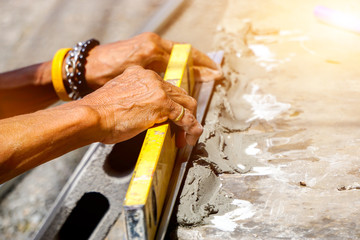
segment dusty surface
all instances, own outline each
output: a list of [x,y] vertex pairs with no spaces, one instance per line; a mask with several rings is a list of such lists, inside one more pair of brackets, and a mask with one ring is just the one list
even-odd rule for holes
[[[217,88],[206,124],[206,130],[201,140],[203,145],[194,159],[194,170],[190,170],[181,198],[177,219],[184,227],[179,227],[176,234],[179,239],[279,239],[356,239],[360,235],[358,223],[360,205],[358,201],[360,176],[359,141],[360,132],[359,125],[360,111],[358,107],[360,86],[358,80],[360,73],[357,60],[360,50],[357,43],[360,36],[319,23],[313,16],[314,6],[323,5],[345,11],[360,12],[360,4],[352,0],[344,4],[334,1],[258,1],[229,1],[224,17],[218,24],[214,48],[226,51],[224,69],[228,80]],[[229,197],[224,201],[232,204],[216,205],[212,200],[216,194]],[[190,181],[204,170],[204,180]],[[216,176],[212,175],[213,181],[208,181],[207,169],[212,169]],[[188,228],[189,216],[198,216],[190,220],[198,226]],[[203,208],[212,203],[207,214],[203,214]],[[203,192],[198,188],[202,183],[207,191]],[[182,203],[189,204],[186,212]],[[232,210],[223,213],[224,208]]]
[[[360,184],[360,124],[359,91],[360,93],[358,58],[360,54],[359,35],[343,31],[320,23],[313,16],[314,6],[323,5],[345,11],[360,12],[360,5],[357,1],[305,0],[282,1],[278,0],[239,0],[217,1],[189,0],[183,10],[162,34],[169,39],[189,42],[204,51],[225,50],[224,70],[227,80],[217,86],[207,119],[204,133],[181,194],[179,209],[176,213],[180,225],[172,235],[182,239],[357,239],[360,235],[358,224],[360,205],[358,200]],[[59,11],[61,4],[55,0],[42,3],[47,12],[40,9],[27,10],[35,1],[12,1],[1,6],[2,15],[1,26],[6,35],[2,35],[2,48],[7,49],[0,57],[1,70],[6,70],[36,61],[50,59],[55,49],[89,37],[96,37],[106,42],[131,34],[129,26],[117,25],[120,20],[135,20],[139,13],[120,14],[123,8],[110,0],[102,5],[91,5],[89,12],[78,13],[69,2]],[[31,192],[21,193],[19,184],[18,191],[12,192],[2,204],[0,211],[2,236],[20,240],[36,228],[45,211],[39,209],[43,206],[26,199],[14,209],[8,210],[15,198],[31,198]],[[69,18],[84,23],[83,31],[68,30]],[[12,215],[19,216],[24,214],[24,218],[4,224]],[[16,15],[21,21],[16,29],[10,23]],[[34,221],[25,213],[30,210],[38,215]],[[27,181],[36,186],[38,175],[34,175]],[[20,53],[32,57],[11,60]],[[129,7],[138,6],[137,1],[128,1]],[[29,221],[31,228],[22,228],[25,221]],[[47,37],[38,34],[43,31],[49,33]],[[77,10],[85,3],[80,1]],[[16,14],[8,12],[17,8]],[[28,47],[32,46],[39,51],[34,51]]]

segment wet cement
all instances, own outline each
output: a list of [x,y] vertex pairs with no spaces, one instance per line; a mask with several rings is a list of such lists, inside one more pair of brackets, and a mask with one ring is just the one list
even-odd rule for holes
[[359,123],[360,110],[358,106],[360,87],[358,80],[360,73],[357,59],[360,54],[359,35],[337,29],[318,22],[313,15],[313,9],[320,4],[340,10],[354,12],[360,12],[360,3],[351,0],[345,4],[335,1],[241,1],[229,0],[222,20],[213,24],[216,31],[212,50],[225,50],[225,60],[223,68],[227,80],[217,86],[207,119],[204,132],[181,194],[177,217],[179,224],[176,234],[179,239],[279,239],[355,239],[359,237],[358,219],[360,206],[358,201],[360,176],[359,141],[360,132]]

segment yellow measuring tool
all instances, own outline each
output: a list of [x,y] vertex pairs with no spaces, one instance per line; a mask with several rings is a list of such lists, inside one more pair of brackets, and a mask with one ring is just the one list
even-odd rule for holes
[[[159,221],[167,190],[173,168],[177,152],[175,144],[175,133],[171,123],[165,123],[158,126],[148,129],[143,143],[125,199],[124,206],[125,221],[128,239],[154,239]],[[184,89],[191,95],[194,88],[194,80],[192,68],[191,44],[175,44],[172,50],[167,68],[165,73],[164,80]]]

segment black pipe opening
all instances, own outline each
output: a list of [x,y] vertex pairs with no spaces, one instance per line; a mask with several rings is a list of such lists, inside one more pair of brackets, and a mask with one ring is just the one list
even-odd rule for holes
[[58,239],[63,240],[69,240],[73,239],[82,240],[88,239],[105,214],[108,210],[110,205],[108,200],[105,196],[100,193],[96,192],[89,192],[84,194],[78,202],[61,228],[58,234]]

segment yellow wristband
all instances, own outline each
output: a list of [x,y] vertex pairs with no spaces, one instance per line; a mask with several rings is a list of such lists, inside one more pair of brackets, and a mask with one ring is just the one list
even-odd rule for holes
[[52,81],[55,91],[60,99],[64,101],[69,101],[73,100],[69,97],[64,85],[62,75],[62,68],[64,59],[66,55],[71,49],[72,48],[63,48],[58,50],[54,56],[52,63],[52,69],[51,73],[52,77]]

